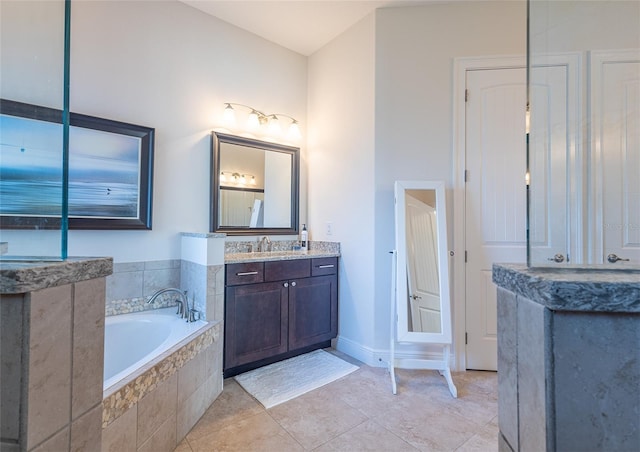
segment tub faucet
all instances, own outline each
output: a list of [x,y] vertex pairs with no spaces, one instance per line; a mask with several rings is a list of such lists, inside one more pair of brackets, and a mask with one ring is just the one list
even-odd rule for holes
[[188,302],[187,291],[176,288],[165,288],[157,291],[151,296],[147,303],[152,303],[156,298],[162,294],[169,292],[174,292],[178,294],[181,299],[176,299],[175,301],[178,308],[177,314],[182,318],[189,320],[189,311],[190,311]]
[[271,251],[271,241],[268,236],[265,236],[260,240],[259,245],[259,250],[260,252]]

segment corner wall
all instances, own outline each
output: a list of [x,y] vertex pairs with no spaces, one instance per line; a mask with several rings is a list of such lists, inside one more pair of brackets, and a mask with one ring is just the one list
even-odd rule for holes
[[[375,58],[375,17],[371,14],[310,57],[309,62],[308,115],[310,127],[308,131],[308,159],[302,163],[308,168],[308,225],[311,240],[339,241],[341,248],[341,260],[339,280],[339,328],[338,349],[368,363],[377,332],[373,331],[374,267],[374,231],[376,224],[374,213],[374,200]],[[331,235],[327,234],[327,223],[331,223]]]
[[[464,246],[453,241],[453,223],[462,219],[454,218],[455,162],[453,139],[453,60],[460,57],[525,54],[526,26],[526,2],[516,1],[471,1],[379,9],[309,58],[308,114],[310,125],[308,145],[309,155],[309,223],[315,240],[340,240],[343,261],[340,283],[340,326],[338,348],[370,364],[380,364],[388,358],[390,331],[391,281],[391,259],[389,253],[394,247],[394,215],[393,184],[395,180],[443,180],[447,188],[447,213],[449,250]],[[427,346],[402,346],[396,351],[429,355],[437,351]],[[464,288],[452,285],[452,300],[460,300]],[[464,333],[464,324],[454,324],[454,337]],[[452,316],[465,307],[463,302],[454,304]],[[332,222],[333,236],[326,236],[326,222]],[[463,275],[455,275],[452,261],[451,282]]]

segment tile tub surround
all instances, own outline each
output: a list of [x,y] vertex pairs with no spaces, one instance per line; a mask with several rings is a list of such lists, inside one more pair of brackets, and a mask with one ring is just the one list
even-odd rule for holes
[[617,271],[578,269],[531,269],[518,265],[494,265],[494,281],[498,286],[498,375],[500,450],[636,450],[640,440],[640,361],[637,350],[640,343],[640,314],[638,304],[639,273],[634,270]]
[[162,356],[118,387],[110,388],[104,393],[102,416],[102,451],[142,451],[173,450],[222,391],[222,353],[221,322],[212,322],[191,337],[186,339],[173,350]]
[[[3,262],[0,271],[3,280],[0,304],[0,354],[2,363],[0,373],[0,402],[1,449],[32,450],[95,450],[100,447],[101,429],[105,278],[111,272],[112,260],[107,258],[93,259],[71,259],[62,262],[16,263]],[[7,283],[12,277],[16,278],[13,284]],[[21,293],[14,290],[28,290]]]
[[176,295],[171,293],[163,294],[152,304],[147,303],[148,299],[159,289],[170,287],[181,287],[181,259],[172,259],[168,260],[131,262],[127,263],[114,263],[113,268],[113,274],[107,278],[106,303],[106,316],[122,314],[166,307],[173,305]]

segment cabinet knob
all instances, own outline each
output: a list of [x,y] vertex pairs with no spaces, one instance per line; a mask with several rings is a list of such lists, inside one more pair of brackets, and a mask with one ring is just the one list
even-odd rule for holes
[[291,286],[295,287],[297,283],[294,281],[292,283],[291,281]]
[[286,288],[289,287],[289,283],[287,282],[286,282],[282,285]]

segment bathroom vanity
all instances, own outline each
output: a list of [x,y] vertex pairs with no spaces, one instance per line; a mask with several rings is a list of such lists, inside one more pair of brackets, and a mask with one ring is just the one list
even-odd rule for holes
[[501,451],[538,450],[638,450],[640,436],[640,269],[570,268],[528,268],[523,265],[507,264],[493,266],[493,280],[498,286],[498,359],[499,445]]
[[316,349],[330,346],[331,340],[337,336],[338,308],[338,254],[317,251],[306,254],[293,252],[269,253],[241,253],[226,257],[225,303],[224,378]]

